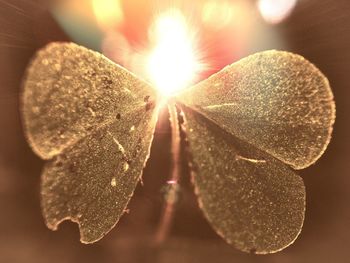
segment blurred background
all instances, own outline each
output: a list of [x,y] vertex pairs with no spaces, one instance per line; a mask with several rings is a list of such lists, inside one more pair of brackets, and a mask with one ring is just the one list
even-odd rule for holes
[[[61,262],[276,262],[348,262],[350,241],[350,137],[350,91],[349,87],[350,53],[350,1],[346,0],[202,0],[190,1],[168,0],[67,0],[55,1],[33,0],[0,0],[0,262]],[[158,124],[150,158],[144,171],[143,185],[139,185],[129,207],[130,211],[105,238],[93,245],[80,245],[77,225],[65,221],[55,233],[47,229],[40,211],[40,175],[43,163],[29,148],[24,138],[21,123],[19,99],[23,72],[31,57],[37,49],[52,41],[72,41],[101,52],[146,80],[150,80],[144,66],[154,47],[154,22],[170,8],[175,10],[186,20],[187,32],[191,37],[191,43],[201,67],[189,82],[195,83],[237,60],[255,52],[268,49],[279,49],[291,51],[302,55],[318,66],[329,79],[336,99],[337,116],[333,138],[323,157],[314,165],[298,173],[303,177],[307,192],[307,205],[305,223],[301,234],[294,244],[281,252],[265,256],[245,254],[231,247],[218,237],[203,217],[197,205],[189,179],[189,173],[183,152],[182,178],[173,226],[166,241],[158,248],[151,247],[150,243],[158,226],[167,189],[167,181],[170,169],[170,131],[167,112],[163,111]]]

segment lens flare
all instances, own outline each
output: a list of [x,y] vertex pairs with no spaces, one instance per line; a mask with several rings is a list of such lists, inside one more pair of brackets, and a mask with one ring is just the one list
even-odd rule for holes
[[189,28],[185,18],[181,12],[173,8],[157,17],[152,26],[150,32],[151,39],[154,45],[149,55],[147,63],[147,69],[150,80],[164,96],[170,96],[191,84],[195,79],[201,68],[201,65],[196,55],[194,36]]
[[92,7],[98,23],[103,29],[112,29],[117,26],[123,21],[124,17],[124,15],[122,9],[120,0],[92,0]]
[[232,21],[234,12],[233,4],[227,1],[218,1],[210,0],[205,3],[203,7],[202,14],[202,20],[204,24],[208,27],[216,30],[220,30],[226,26]]

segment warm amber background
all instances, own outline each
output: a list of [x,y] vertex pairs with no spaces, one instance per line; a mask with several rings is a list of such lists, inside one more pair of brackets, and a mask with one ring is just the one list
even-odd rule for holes
[[101,241],[93,245],[83,245],[78,242],[79,238],[77,228],[73,223],[64,223],[57,232],[52,232],[45,227],[41,214],[39,197],[40,173],[43,162],[32,153],[23,136],[20,119],[19,106],[20,81],[26,64],[36,49],[53,40],[69,40],[59,28],[45,8],[42,1],[26,0],[0,0],[0,262],[131,262],[309,262],[348,262],[350,242],[350,168],[349,114],[350,95],[350,0],[301,0],[291,17],[277,28],[287,41],[291,51],[301,54],[316,64],[329,78],[335,95],[337,107],[337,117],[333,139],[324,156],[315,165],[299,173],[304,178],[307,190],[307,206],[305,224],[302,232],[296,243],[278,254],[262,256],[244,254],[225,244],[212,230],[203,218],[196,205],[195,199],[188,181],[188,172],[184,164],[184,180],[174,226],[170,237],[163,247],[157,251],[149,247],[149,240],[158,222],[162,201],[162,186],[166,179],[169,167],[168,146],[170,135],[166,118],[159,124],[150,160],[144,174],[144,187],[139,186],[130,205],[130,214],[123,217],[117,227]]

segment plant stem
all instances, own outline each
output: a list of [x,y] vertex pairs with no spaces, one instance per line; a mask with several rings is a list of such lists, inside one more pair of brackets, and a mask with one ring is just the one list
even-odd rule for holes
[[175,104],[175,102],[171,101],[168,104],[168,108],[170,116],[171,130],[171,145],[172,161],[172,165],[171,176],[167,182],[169,189],[166,195],[165,202],[159,226],[156,235],[155,240],[158,245],[162,243],[167,237],[171,227],[175,210],[175,204],[177,200],[178,188],[178,182],[180,178],[180,130],[177,111]]

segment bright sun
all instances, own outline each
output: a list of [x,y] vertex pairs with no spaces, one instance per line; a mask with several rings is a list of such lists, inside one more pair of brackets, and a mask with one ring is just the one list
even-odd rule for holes
[[147,69],[150,79],[160,92],[165,96],[170,96],[191,84],[195,79],[200,69],[200,64],[196,56],[193,34],[192,35],[184,17],[180,11],[172,9],[164,13],[157,18],[151,28],[151,35],[154,46],[148,58]]

